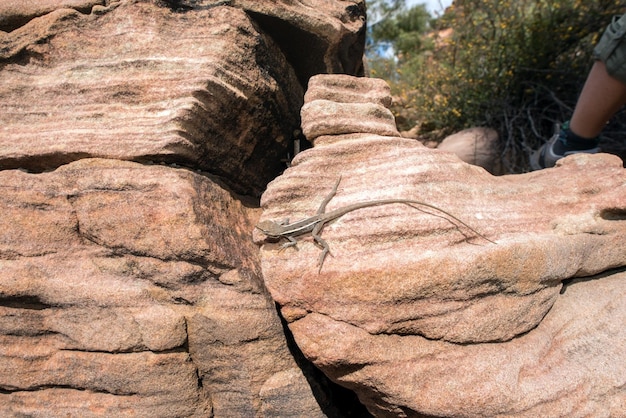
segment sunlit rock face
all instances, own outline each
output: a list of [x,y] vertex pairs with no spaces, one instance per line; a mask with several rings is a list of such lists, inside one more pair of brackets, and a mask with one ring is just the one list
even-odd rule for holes
[[[22,168],[38,171],[50,169],[80,158],[94,157],[175,163],[206,171],[222,177],[239,192],[259,195],[268,181],[283,168],[294,129],[298,128],[304,87],[310,75],[320,72],[347,71],[351,74],[362,72],[363,15],[361,3],[344,1],[312,2],[306,6],[281,7],[270,1],[241,2],[238,6],[220,6],[223,2],[173,2],[176,6],[162,2],[108,2],[106,7],[95,1],[0,4],[0,24],[11,27],[27,17],[41,15],[7,33],[0,32],[1,91],[4,111],[0,114],[0,168]],[[264,31],[268,19],[291,29],[298,36]],[[315,68],[299,59],[298,51],[316,62]]]
[[[362,73],[364,10],[363,2],[319,1],[282,6],[273,1],[140,1],[80,0],[10,1],[0,2],[0,318],[0,416],[160,417],[337,416],[343,408],[358,409],[361,405],[306,362],[291,341],[263,284],[257,247],[251,242],[251,232],[259,214],[257,199],[268,181],[284,170],[294,130],[300,126],[300,109],[308,76],[320,72]],[[299,36],[279,37],[270,24],[283,25]]]
[[[298,155],[286,172],[270,184],[262,199],[262,221],[288,219],[292,222],[313,216],[339,180],[337,189],[325,208],[328,213],[354,203],[387,199],[410,199],[427,205],[388,204],[356,210],[326,224],[320,235],[331,250],[320,269],[318,259],[323,247],[304,234],[293,248],[266,241],[260,232],[263,277],[304,354],[335,381],[357,392],[361,400],[375,416],[619,416],[625,405],[626,359],[626,289],[624,284],[626,260],[626,171],[616,156],[579,154],[562,160],[552,169],[520,175],[494,177],[482,168],[469,165],[451,153],[426,148],[416,141],[398,136],[385,108],[383,81],[333,75],[312,77],[302,112],[303,131],[315,147]],[[360,117],[350,120],[349,113],[356,112]]]

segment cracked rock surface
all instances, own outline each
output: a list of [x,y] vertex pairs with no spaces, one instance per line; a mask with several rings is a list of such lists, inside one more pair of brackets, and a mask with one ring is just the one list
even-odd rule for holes
[[[97,157],[148,162],[175,163],[221,176],[237,192],[258,196],[271,178],[282,169],[293,131],[298,126],[304,86],[309,76],[316,72],[349,71],[352,75],[363,71],[361,66],[363,32],[362,3],[352,1],[310,2],[305,6],[291,7],[285,16],[284,9],[268,1],[237,5],[227,2],[58,1],[42,3],[0,4],[0,22],[12,28],[11,32],[0,31],[0,58],[2,110],[0,114],[0,169],[20,168],[36,171],[48,170],[81,158]],[[315,69],[301,61],[303,57],[318,59]],[[302,49],[302,45],[309,45],[306,55],[292,53]],[[23,25],[9,25],[11,15]],[[291,31],[275,31],[277,24]],[[17,16],[32,17],[25,23]]]
[[363,73],[364,2],[312,0],[283,7],[274,1],[156,0],[9,0],[0,2],[0,417],[210,417],[339,416],[342,403],[362,408],[351,392],[333,384],[305,359],[292,342],[260,277],[258,248],[251,242],[251,231],[258,217],[258,198],[266,183],[284,168],[294,128],[298,127],[305,83],[310,75],[321,72]]
[[[327,212],[358,202],[382,199],[414,199],[446,211],[418,205],[391,204],[360,209],[327,224],[321,234],[331,250],[319,272],[318,259],[321,249],[308,234],[298,238],[297,246],[281,249],[282,243],[264,243],[261,250],[264,279],[304,354],[334,380],[353,390],[375,416],[512,417],[549,417],[621,416],[626,406],[626,172],[619,158],[606,154],[579,154],[561,160],[555,168],[526,174],[494,177],[481,168],[464,163],[451,153],[428,149],[416,141],[397,136],[382,99],[385,82],[336,75],[319,75],[311,79],[302,111],[304,133],[316,146],[297,155],[291,167],[269,185],[262,198],[263,220],[298,220],[314,215],[340,177],[338,190],[327,206]],[[365,117],[354,119],[348,117],[357,107]],[[257,243],[265,238],[257,232]]]
[[[43,410],[52,415],[111,416],[248,416],[262,410],[263,399],[257,396],[269,378],[297,370],[288,377],[303,391],[290,399],[296,411],[316,415],[316,403],[300,381],[304,379],[286,346],[281,324],[260,282],[254,246],[245,242],[252,220],[249,210],[210,180],[187,170],[117,161],[92,159],[68,164],[51,173],[31,174],[16,170],[0,172],[2,188],[0,231],[0,358],[3,365],[0,375],[0,416],[28,415]],[[238,363],[246,364],[244,369],[233,366]]]

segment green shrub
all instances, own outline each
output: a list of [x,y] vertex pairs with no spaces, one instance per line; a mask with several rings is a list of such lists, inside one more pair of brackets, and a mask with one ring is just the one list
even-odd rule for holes
[[421,47],[419,58],[397,59],[391,75],[387,77],[398,100],[393,110],[402,128],[406,129],[416,124],[420,124],[422,134],[435,139],[442,139],[446,134],[473,126],[491,126],[500,132],[503,158],[509,172],[520,172],[526,170],[528,153],[551,136],[554,124],[568,120],[592,62],[591,53],[594,45],[613,15],[626,12],[626,1],[609,0],[565,0],[559,1],[537,0],[456,0],[443,16],[430,24],[436,29],[435,34],[447,28],[452,30],[447,38],[433,37],[434,48]]

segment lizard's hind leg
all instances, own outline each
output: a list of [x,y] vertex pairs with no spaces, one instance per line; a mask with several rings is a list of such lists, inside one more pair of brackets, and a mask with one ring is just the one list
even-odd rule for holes
[[322,251],[318,259],[318,267],[319,265],[318,273],[321,272],[322,267],[326,257],[330,252],[330,248],[328,244],[320,235],[321,231],[323,228],[323,224],[317,225],[311,233],[315,244],[320,247]]

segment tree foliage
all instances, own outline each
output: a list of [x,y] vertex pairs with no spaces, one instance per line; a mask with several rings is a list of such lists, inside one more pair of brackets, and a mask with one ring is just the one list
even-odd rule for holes
[[372,27],[371,35],[373,39],[379,42],[386,42],[394,48],[396,55],[404,59],[408,56],[422,52],[425,48],[425,35],[428,30],[431,17],[423,5],[419,5],[407,10],[402,9],[402,13],[397,13],[382,20]]
[[390,42],[396,55],[389,59],[379,58],[371,59],[373,75],[388,79],[397,98],[394,110],[400,127],[406,129],[419,124],[422,134],[439,140],[448,133],[472,126],[489,126],[499,130],[505,164],[511,172],[524,171],[528,153],[550,137],[554,124],[568,120],[592,62],[592,49],[613,15],[626,12],[626,0],[456,0],[440,19],[431,20],[413,9],[398,8],[395,13],[384,18],[380,28],[371,31],[373,39]]
[[[390,81],[398,81],[402,80],[406,83],[408,78],[417,73],[423,64],[424,54],[434,47],[427,33],[431,30],[432,18],[423,4],[407,9],[404,0],[378,0],[369,6],[368,13],[377,17],[376,21],[369,26],[369,34],[367,48],[367,54],[373,76],[384,78]],[[399,76],[402,71],[403,77]]]

